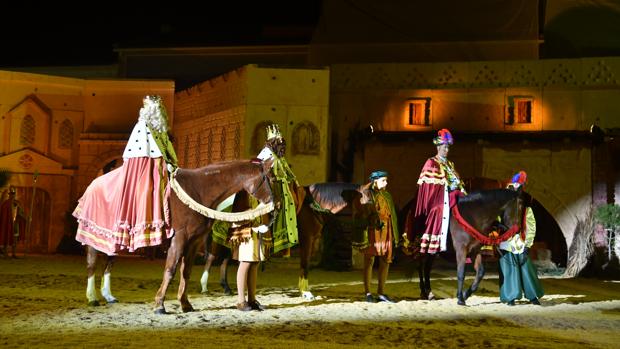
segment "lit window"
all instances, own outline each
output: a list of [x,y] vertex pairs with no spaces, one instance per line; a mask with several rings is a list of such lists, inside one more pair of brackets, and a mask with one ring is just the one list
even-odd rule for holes
[[20,144],[25,146],[30,145],[34,143],[35,135],[35,121],[31,115],[26,115],[22,121],[20,132]]
[[430,98],[411,98],[407,100],[405,107],[405,115],[406,125],[411,126],[430,126]]
[[531,123],[532,100],[520,99],[515,101],[516,111],[515,110],[516,118],[516,123]]
[[532,117],[533,97],[529,96],[509,96],[508,100],[506,118],[505,122],[510,125],[517,124],[528,124],[532,123]]

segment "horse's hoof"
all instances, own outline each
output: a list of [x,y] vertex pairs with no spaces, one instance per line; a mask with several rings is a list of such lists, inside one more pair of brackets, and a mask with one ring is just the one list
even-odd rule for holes
[[223,289],[224,294],[227,295],[232,295],[232,291],[228,284],[224,283],[220,283],[220,284]]
[[457,302],[457,304],[462,306],[466,306],[466,304],[465,300],[461,299],[458,299]]
[[116,299],[110,299],[112,300],[107,300],[106,303],[109,304],[114,304],[120,302]]
[[88,302],[88,306],[97,307],[95,306],[100,306],[100,302],[97,300],[93,300],[95,301],[90,301]]
[[429,292],[428,296],[428,300],[435,300],[435,295],[431,292]]
[[301,296],[303,299],[308,300],[314,300],[315,298],[315,296],[309,291],[304,291]]
[[186,313],[190,312],[194,312],[195,311],[193,307],[190,305],[191,306],[182,307],[182,312]]
[[220,286],[223,288],[225,296],[226,295],[232,295],[232,291],[228,284],[225,282],[220,281]]
[[154,310],[154,314],[159,315],[163,315],[167,314],[166,309],[162,307],[163,308],[158,308]]

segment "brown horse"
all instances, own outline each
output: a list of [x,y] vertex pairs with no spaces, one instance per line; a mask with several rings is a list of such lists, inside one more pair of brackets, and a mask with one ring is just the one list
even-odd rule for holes
[[[269,160],[264,162],[243,160],[236,160],[211,164],[205,167],[194,169],[178,169],[175,177],[177,182],[189,197],[202,206],[213,209],[222,201],[234,193],[245,191],[263,203],[272,203],[273,197],[270,185],[269,173],[273,162]],[[194,311],[188,299],[186,286],[188,283],[195,254],[205,235],[210,232],[213,219],[207,217],[186,205],[174,191],[170,196],[170,215],[171,225],[174,230],[174,235],[170,240],[162,283],[155,297],[155,314],[166,314],[164,305],[165,295],[170,282],[174,278],[179,263],[181,276],[177,296],[183,312]],[[114,259],[113,255],[107,259],[102,286],[102,293],[108,302],[116,302],[110,291],[109,275]],[[97,253],[95,249],[88,245],[87,258],[89,281],[89,289],[94,270]]]
[[[525,198],[521,190],[516,191],[504,189],[487,190],[475,191],[459,199],[456,205],[461,216],[471,227],[486,237],[498,223],[498,217],[501,218],[502,225],[506,227],[521,226],[524,207]],[[449,230],[456,255],[457,267],[457,301],[459,305],[466,305],[466,299],[476,291],[483,278],[485,270],[480,251],[482,243],[467,232],[455,217],[453,209],[450,214],[450,221]],[[434,296],[431,290],[430,275],[432,264],[436,254],[423,253],[421,257],[418,271],[422,299],[433,300]],[[475,280],[467,290],[463,292],[466,259],[469,255],[474,262],[474,268],[476,272]],[[411,208],[415,211],[415,207]]]
[[[297,214],[297,222],[299,235],[300,269],[299,282],[298,284],[301,296],[307,299],[313,299],[314,295],[309,291],[308,284],[308,275],[311,257],[316,242],[321,238],[326,219],[330,219],[332,215],[340,212],[347,207],[350,207],[353,200],[361,200],[368,192],[364,186],[346,183],[319,183],[304,187],[307,198],[311,197],[319,204],[320,208],[313,207],[312,200],[307,199],[303,201],[302,205]],[[214,259],[226,253],[223,246],[218,246],[218,248],[212,249],[209,257]],[[224,290],[230,289],[225,278],[221,277],[226,274],[226,268],[222,268],[220,275],[220,284]],[[208,276],[208,268],[211,264],[208,260],[205,266],[206,273],[203,274],[204,279],[200,281],[204,290]]]

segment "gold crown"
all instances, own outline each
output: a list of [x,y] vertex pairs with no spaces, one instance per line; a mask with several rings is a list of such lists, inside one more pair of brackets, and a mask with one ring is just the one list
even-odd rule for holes
[[277,124],[271,124],[266,127],[266,136],[267,140],[270,140],[274,138],[282,138],[279,127]]

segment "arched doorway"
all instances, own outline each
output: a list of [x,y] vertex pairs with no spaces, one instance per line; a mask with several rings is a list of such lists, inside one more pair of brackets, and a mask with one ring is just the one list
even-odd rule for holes
[[[40,188],[33,189],[33,187],[16,187],[16,198],[23,209],[26,217],[26,222],[31,217],[31,223],[28,229],[28,222],[24,238],[23,236],[17,243],[17,251],[22,252],[46,253],[48,250],[48,241],[50,230],[50,224],[51,202],[50,196],[48,192]],[[33,190],[34,192],[34,201],[33,198]]]
[[566,267],[567,263],[568,251],[565,238],[559,226],[553,217],[542,205],[539,201],[534,198],[533,197],[531,205],[536,221],[536,235],[535,242],[538,247],[547,249],[551,251],[551,261],[555,263],[558,267]]

